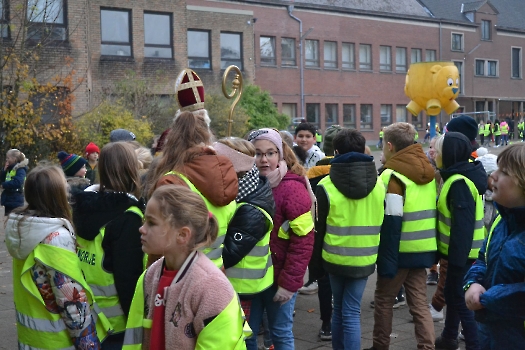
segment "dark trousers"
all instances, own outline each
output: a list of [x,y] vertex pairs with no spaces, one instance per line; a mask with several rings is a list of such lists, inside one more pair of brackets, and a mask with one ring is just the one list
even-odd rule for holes
[[332,292],[329,275],[325,274],[323,277],[318,280],[318,295],[320,311],[320,317],[323,322],[330,322],[332,317]]
[[464,276],[471,266],[467,264],[466,266],[460,268],[454,267],[447,269],[447,274],[445,284],[444,292],[447,309],[444,328],[441,336],[447,339],[457,339],[459,325],[460,321],[463,329],[462,332],[465,338],[466,350],[481,350],[477,332],[477,324],[474,318],[474,312],[467,308],[464,297],[463,284],[463,280]]

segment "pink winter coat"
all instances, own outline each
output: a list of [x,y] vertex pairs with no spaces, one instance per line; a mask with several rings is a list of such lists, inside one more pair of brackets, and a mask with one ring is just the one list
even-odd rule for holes
[[276,208],[274,219],[274,227],[271,233],[270,240],[270,246],[274,268],[274,279],[278,285],[291,292],[295,292],[302,287],[305,273],[312,254],[314,239],[313,229],[307,234],[303,236],[299,236],[290,231],[290,239],[283,239],[277,236],[279,229],[285,221],[292,221],[301,215],[310,212],[312,203],[307,188],[305,176],[300,176],[288,171],[278,186],[272,189]]

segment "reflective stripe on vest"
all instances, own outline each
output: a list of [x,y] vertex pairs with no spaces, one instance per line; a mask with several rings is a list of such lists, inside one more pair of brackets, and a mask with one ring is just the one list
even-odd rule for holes
[[232,218],[236,209],[236,202],[233,201],[224,206],[216,206],[209,201],[193,184],[185,175],[174,171],[170,171],[164,175],[172,175],[180,177],[187,185],[191,190],[199,194],[204,201],[208,209],[217,219],[219,227],[217,239],[210,247],[205,248],[202,250],[215,265],[220,268],[223,266],[222,254],[223,244],[228,225]]
[[375,264],[380,240],[380,230],[384,215],[385,189],[381,181],[376,181],[375,188],[363,199],[351,199],[343,195],[335,186],[330,177],[326,176],[317,185],[323,188],[327,196],[329,204],[328,215],[326,221],[326,232],[323,245],[322,258],[328,263],[345,266],[363,267]]
[[399,251],[402,253],[410,253],[431,252],[437,250],[436,229],[436,216],[437,216],[435,199],[437,195],[436,190],[435,180],[423,185],[418,185],[403,175],[390,169],[387,169],[380,175],[386,189],[392,175],[394,176],[404,184],[405,188],[405,194]]
[[488,252],[489,246],[492,236],[494,230],[501,220],[501,215],[497,215],[492,225],[488,236],[487,237],[487,241],[485,251],[485,264],[488,265]]
[[144,330],[144,328],[150,329],[152,325],[152,320],[144,319],[144,306],[145,302],[144,293],[144,287],[146,270],[138,279],[128,316],[128,317],[122,350],[141,350]]
[[[106,271],[103,266],[104,256],[104,251],[102,244],[105,234],[105,226],[99,230],[99,234],[92,240],[87,240],[77,236],[78,248],[78,257],[81,263],[82,270],[89,285],[95,297],[95,299],[100,310],[110,322],[115,333],[119,333],[124,332],[126,324],[126,317],[120,303],[118,294],[116,288],[113,274]],[[143,219],[143,214],[141,210],[134,205],[125,211],[134,213]]]
[[448,257],[448,252],[450,240],[451,218],[451,213],[447,205],[447,197],[451,186],[455,181],[464,180],[469,188],[475,202],[475,219],[473,239],[470,251],[468,257],[470,259],[477,259],[479,251],[483,244],[485,230],[483,221],[484,213],[484,208],[482,196],[479,193],[474,183],[466,177],[458,174],[454,174],[445,182],[442,189],[439,197],[437,206],[439,211],[438,218],[438,229],[439,233],[438,246],[439,252]]
[[262,212],[266,219],[266,224],[268,224],[268,230],[264,236],[242,260],[234,266],[226,269],[225,273],[237,294],[255,294],[263,291],[270,287],[273,283],[273,266],[271,257],[269,244],[270,238],[270,234],[273,228],[273,221],[270,215],[263,209],[257,206],[247,203],[238,203],[237,210],[244,205],[250,205],[256,208]]
[[314,224],[312,214],[309,210],[308,212],[302,214],[297,217],[291,221],[285,220],[281,226],[278,231],[278,237],[284,239],[290,239],[289,232],[290,228],[293,232],[293,233],[299,236],[304,236],[311,232],[314,228]]
[[[36,261],[67,276],[83,287],[91,307],[91,316],[96,322],[97,335],[102,342],[112,328],[104,315],[96,316],[96,309],[92,303],[93,297],[91,291],[82,274],[76,254],[68,250],[41,243],[37,245],[28,257],[24,260],[13,258],[13,294],[16,311],[17,328],[19,349],[40,349],[44,348],[57,349],[74,349],[70,334],[60,315],[48,311],[40,293],[32,278],[32,269]],[[90,322],[90,320],[83,320],[83,322]]]

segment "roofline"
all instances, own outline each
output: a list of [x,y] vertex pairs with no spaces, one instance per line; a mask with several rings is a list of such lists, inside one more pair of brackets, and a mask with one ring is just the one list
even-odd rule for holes
[[496,29],[497,31],[501,31],[510,32],[514,33],[525,34],[525,29],[509,27],[506,27],[498,25],[497,24]]

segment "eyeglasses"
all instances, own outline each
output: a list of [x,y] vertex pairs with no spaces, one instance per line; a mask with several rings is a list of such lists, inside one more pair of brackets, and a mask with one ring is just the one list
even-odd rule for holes
[[255,157],[258,159],[261,159],[264,155],[267,159],[271,159],[277,156],[278,152],[273,151],[269,151],[269,152],[262,153],[258,152],[255,153]]

